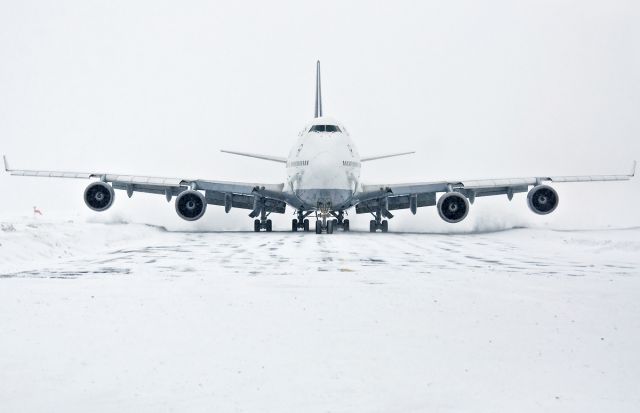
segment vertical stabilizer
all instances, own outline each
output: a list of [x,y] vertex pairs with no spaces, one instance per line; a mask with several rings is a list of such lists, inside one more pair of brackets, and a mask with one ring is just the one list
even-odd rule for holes
[[317,62],[316,85],[315,111],[315,118],[321,117],[322,115],[322,107],[321,86],[320,63],[319,59]]

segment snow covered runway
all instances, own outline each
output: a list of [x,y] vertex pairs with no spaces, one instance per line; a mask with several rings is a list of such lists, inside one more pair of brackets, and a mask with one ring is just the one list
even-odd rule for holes
[[203,232],[170,232],[150,226],[44,222],[3,224],[0,240],[0,408],[4,411],[375,411],[618,411],[638,411],[640,402],[640,229],[597,231],[559,231],[528,229],[462,235],[338,233],[331,236],[299,233]]

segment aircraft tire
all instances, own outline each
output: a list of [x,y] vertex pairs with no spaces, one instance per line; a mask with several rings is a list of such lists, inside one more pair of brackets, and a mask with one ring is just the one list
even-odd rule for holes
[[327,234],[333,234],[335,222],[337,221],[331,220],[329,221],[327,221]]

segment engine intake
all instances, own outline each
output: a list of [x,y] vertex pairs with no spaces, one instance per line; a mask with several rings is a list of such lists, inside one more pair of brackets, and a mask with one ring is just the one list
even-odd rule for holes
[[193,190],[186,190],[178,195],[175,202],[176,213],[183,219],[189,221],[194,221],[200,219],[205,213],[207,204],[204,196],[200,192]]
[[438,213],[443,220],[449,223],[457,223],[463,220],[467,215],[469,211],[469,202],[465,196],[457,192],[450,192],[441,196],[437,204]]
[[536,214],[545,215],[554,211],[558,207],[559,199],[557,192],[552,187],[545,185],[539,185],[531,189],[528,193],[527,200],[529,208]]
[[112,206],[115,197],[115,193],[111,185],[104,182],[94,182],[87,186],[84,192],[84,200],[86,205],[92,210],[100,212],[106,210]]

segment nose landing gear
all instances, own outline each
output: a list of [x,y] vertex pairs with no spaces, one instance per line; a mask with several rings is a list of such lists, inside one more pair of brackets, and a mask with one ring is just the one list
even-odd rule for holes
[[318,202],[318,209],[316,212],[316,234],[320,234],[324,232],[331,234],[336,230],[341,229],[346,232],[350,230],[349,220],[344,218],[344,211],[335,211],[331,210],[331,204],[329,203],[323,204]]
[[331,210],[331,202],[322,203],[324,202],[318,202],[318,207],[316,211],[316,221],[315,230],[316,234],[320,234],[324,232],[328,234],[332,234],[334,229],[334,224],[333,220],[328,220]]

